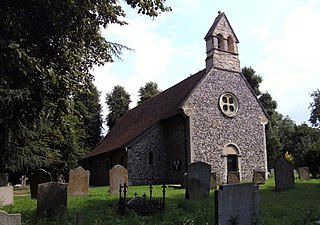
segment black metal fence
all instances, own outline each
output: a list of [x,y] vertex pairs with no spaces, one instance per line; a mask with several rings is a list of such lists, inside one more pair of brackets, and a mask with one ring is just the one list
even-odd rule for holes
[[153,213],[163,211],[165,208],[165,195],[167,186],[164,183],[162,186],[162,197],[154,197],[153,194],[153,187],[151,184],[149,187],[149,195],[148,197],[145,193],[141,196],[140,196],[136,193],[134,193],[134,198],[132,198],[128,197],[127,192],[128,194],[128,187],[126,183],[124,183],[123,187],[120,183],[119,194],[119,203],[118,207],[120,215],[125,213],[127,208],[134,210],[136,212],[141,215],[149,215]]

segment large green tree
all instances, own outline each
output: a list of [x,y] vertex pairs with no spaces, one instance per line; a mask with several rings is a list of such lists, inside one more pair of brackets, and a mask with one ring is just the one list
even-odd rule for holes
[[114,86],[112,91],[106,95],[106,102],[109,112],[106,118],[107,124],[109,128],[110,131],[112,128],[116,123],[129,109],[129,105],[131,101],[130,98],[130,94],[126,91],[124,87],[120,85],[116,85],[118,86]]
[[139,92],[139,96],[140,98],[137,103],[140,104],[154,96],[160,93],[161,92],[158,88],[158,87],[157,83],[151,81],[147,83],[144,85],[146,86],[140,87]]
[[242,69],[242,73],[245,77],[248,82],[253,90],[257,96],[261,95],[261,92],[259,88],[260,84],[262,81],[262,77],[260,75],[256,74],[256,71],[251,67],[245,67],[243,68]]
[[311,103],[310,104],[309,108],[311,108],[311,113],[309,121],[314,127],[316,127],[320,128],[320,90],[318,89],[312,93],[311,96],[313,98],[313,102]]
[[[70,97],[79,91],[86,88],[93,78],[89,71],[94,65],[102,65],[119,57],[124,46],[109,41],[102,37],[100,31],[101,27],[107,28],[111,24],[125,25],[125,13],[119,2],[114,0],[105,0],[93,1],[89,0],[73,1],[60,1],[38,0],[31,1],[11,0],[1,0],[0,5],[0,150],[0,170],[14,171],[38,167],[48,163],[48,159],[53,153],[40,141],[44,128],[49,122],[58,127],[65,121],[70,112]],[[154,17],[162,12],[170,10],[165,4],[165,0],[127,0],[123,1],[140,13]]]

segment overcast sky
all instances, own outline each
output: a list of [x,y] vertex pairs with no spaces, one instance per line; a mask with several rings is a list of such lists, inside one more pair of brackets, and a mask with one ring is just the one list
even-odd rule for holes
[[225,13],[240,42],[238,45],[241,67],[250,66],[256,70],[263,78],[261,89],[269,92],[278,103],[278,111],[284,115],[287,115],[298,124],[308,121],[310,114],[308,107],[312,100],[310,94],[318,88],[320,89],[320,43],[320,0],[244,0],[240,1],[232,0],[169,0],[168,4],[173,8],[172,12],[166,13],[157,18],[151,19],[145,16],[137,15],[133,9],[126,8],[128,26],[111,26],[106,30],[102,30],[103,36],[112,41],[128,46],[135,51],[123,51],[122,60],[95,69],[93,73],[95,77],[95,83],[101,93],[101,100],[106,114],[105,95],[116,85],[122,85],[131,95],[131,108],[135,107],[138,97],[138,89],[150,80],[156,82],[161,90],[164,90],[197,72],[205,67],[205,46],[204,37],[211,26],[219,10]]

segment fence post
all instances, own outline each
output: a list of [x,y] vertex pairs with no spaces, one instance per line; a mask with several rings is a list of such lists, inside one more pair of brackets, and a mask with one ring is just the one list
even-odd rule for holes
[[162,209],[165,209],[165,195],[166,191],[165,188],[167,188],[165,184],[164,183],[162,187],[163,189],[162,193],[163,191],[163,198],[162,205]]
[[152,202],[152,188],[153,190],[152,183],[149,188],[150,190],[150,202]]

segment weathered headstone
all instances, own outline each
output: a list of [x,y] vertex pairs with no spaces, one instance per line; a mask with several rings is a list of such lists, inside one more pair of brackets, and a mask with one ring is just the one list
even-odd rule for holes
[[260,184],[265,184],[265,171],[259,170],[254,170],[253,173],[253,182],[259,185]]
[[[187,179],[186,198],[191,199],[200,199],[208,196],[209,195],[210,185],[210,181],[211,167],[209,164],[202,162],[198,162],[190,163],[188,166]],[[200,181],[195,181],[198,180]],[[200,185],[199,187],[197,186]],[[195,192],[197,193],[192,193]]]
[[229,173],[228,171],[227,178],[227,183],[230,184],[236,184],[240,183],[240,173],[237,171],[230,171]]
[[310,176],[309,167],[299,167],[298,169],[299,179],[304,180],[310,180]]
[[0,173],[0,187],[7,186],[8,186],[8,180],[9,176],[8,173]]
[[86,170],[85,170],[80,166],[75,169],[71,169],[69,173],[69,194],[73,196],[87,196],[89,191],[89,182],[90,172]]
[[13,194],[13,186],[2,186],[4,187],[0,187],[0,206],[8,205],[12,205],[14,203]]
[[49,182],[53,181],[52,180],[51,174],[42,169],[39,169],[34,172],[34,173],[30,175],[30,186],[31,198],[37,198],[38,184]]
[[221,225],[231,224],[244,225],[248,225],[257,224],[258,220],[259,204],[259,187],[253,183],[244,183],[240,184],[233,184],[221,185],[219,190],[215,190],[215,212],[216,224]]
[[181,188],[186,188],[187,178],[187,173],[184,173],[183,178],[181,184]]
[[217,185],[217,176],[215,172],[212,172],[210,175],[210,189],[216,189]]
[[37,216],[46,217],[53,217],[59,215],[63,215],[66,213],[67,207],[67,187],[68,185],[64,183],[52,182],[46,182],[48,183],[43,183],[38,185],[37,207]]
[[21,184],[21,188],[24,189],[26,188],[27,184],[28,177],[27,179],[26,175],[22,175],[21,179],[20,177]]
[[284,191],[288,189],[293,188],[295,184],[293,170],[293,166],[289,161],[284,158],[280,159],[276,161],[274,169],[275,169],[275,185],[276,191],[281,192],[279,191]]
[[270,177],[274,177],[274,169],[270,169]]
[[124,185],[125,182],[128,186],[128,171],[123,166],[119,165],[115,165],[109,172],[109,182],[110,180],[109,190],[111,194],[119,194],[119,188],[120,184],[123,185]]
[[21,225],[21,214],[8,214],[7,212],[0,210],[0,225]]

